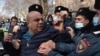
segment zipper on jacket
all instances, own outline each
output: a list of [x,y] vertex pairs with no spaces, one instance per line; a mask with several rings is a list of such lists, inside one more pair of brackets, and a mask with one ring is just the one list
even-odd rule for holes
[[27,47],[29,47],[29,44],[27,40]]

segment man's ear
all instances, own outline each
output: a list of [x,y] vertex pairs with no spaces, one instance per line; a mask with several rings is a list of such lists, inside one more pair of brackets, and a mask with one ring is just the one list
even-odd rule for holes
[[29,20],[27,20],[27,24],[29,24]]
[[90,23],[89,20],[86,20],[86,24]]
[[29,22],[27,22],[27,25],[29,25]]
[[26,23],[29,24],[29,22]]

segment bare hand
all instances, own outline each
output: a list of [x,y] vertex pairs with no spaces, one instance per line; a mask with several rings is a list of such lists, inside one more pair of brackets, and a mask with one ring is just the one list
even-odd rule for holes
[[39,48],[45,48],[46,46],[52,49],[55,49],[55,43],[51,40],[48,41],[43,43],[42,43]]
[[72,39],[75,35],[74,30],[70,27],[66,27],[66,28],[68,31]]
[[7,42],[11,42],[12,40],[13,34],[12,33],[8,33],[5,37],[4,35],[4,41]]
[[57,21],[59,22],[54,22],[54,28],[60,32],[62,32],[64,30],[64,26],[63,21]]
[[21,41],[17,39],[16,40],[12,40],[13,36],[13,34],[12,33],[8,33],[5,37],[4,35],[4,42],[8,42],[12,43],[14,48],[17,49],[19,49],[20,45],[19,42]]
[[52,49],[47,46],[44,48],[39,48],[37,52],[43,55],[44,56],[48,56],[48,54]]
[[50,51],[55,48],[55,43],[51,40],[48,41],[43,43],[42,43],[39,48],[37,52],[42,54],[46,56],[47,56]]
[[21,40],[17,39],[13,39],[15,40],[12,40],[13,47],[18,50],[20,48],[20,44]]
[[13,31],[13,32],[17,32],[19,30],[19,26],[14,26]]
[[60,15],[63,19],[64,16],[68,17],[68,12],[66,11],[60,11]]

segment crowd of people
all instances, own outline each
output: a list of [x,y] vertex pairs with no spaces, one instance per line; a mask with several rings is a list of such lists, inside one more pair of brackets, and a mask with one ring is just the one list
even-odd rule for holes
[[5,35],[2,41],[3,46],[5,51],[11,56],[100,56],[100,47],[99,49],[100,43],[100,0],[95,0],[94,9],[95,7],[96,11],[94,11],[86,7],[79,8],[74,19],[71,14],[71,13],[68,8],[67,8],[63,6],[59,6],[55,7],[55,9],[54,14],[50,14],[46,19],[43,19],[43,11],[44,11],[41,5],[37,4],[33,4],[29,6],[28,11],[27,18],[26,22],[24,26],[19,26],[17,22],[18,22],[18,18],[16,17],[12,17],[11,20],[10,26],[8,32],[9,33]]

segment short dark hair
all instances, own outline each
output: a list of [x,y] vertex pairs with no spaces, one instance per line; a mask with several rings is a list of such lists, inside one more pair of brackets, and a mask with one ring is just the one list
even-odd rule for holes
[[14,15],[11,19],[11,21],[14,19],[18,21],[18,18],[15,16]]

